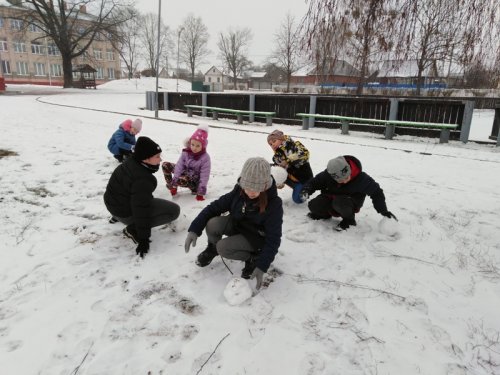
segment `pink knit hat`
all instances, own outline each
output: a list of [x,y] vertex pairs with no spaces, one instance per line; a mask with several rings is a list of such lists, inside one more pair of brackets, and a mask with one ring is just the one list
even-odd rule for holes
[[132,126],[132,121],[131,119],[127,119],[121,123],[121,127],[126,131],[129,132]]
[[199,141],[202,145],[203,150],[207,147],[208,141],[208,125],[199,124],[198,129],[197,129],[190,138],[190,140],[194,140]]
[[142,120],[138,118],[132,122],[131,127],[135,129],[138,134],[141,131],[142,127]]

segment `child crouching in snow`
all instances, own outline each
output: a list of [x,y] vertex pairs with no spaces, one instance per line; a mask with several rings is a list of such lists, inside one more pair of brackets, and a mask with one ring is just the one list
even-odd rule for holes
[[[276,130],[267,136],[267,142],[274,152],[272,160],[275,165],[282,167],[287,171],[288,175],[285,184],[293,189],[292,198],[295,203],[303,203],[299,195],[304,184],[314,176],[309,163],[309,152],[305,146],[299,141],[295,141],[289,136],[278,130]],[[278,186],[280,189],[282,186]]]
[[190,189],[192,194],[196,194],[196,200],[203,201],[207,191],[207,186],[210,175],[211,165],[210,157],[206,150],[208,139],[208,126],[204,125],[199,125],[197,130],[193,134],[186,142],[177,163],[165,162],[161,164],[167,187],[174,197],[177,193],[177,187],[186,187]]
[[385,196],[383,191],[375,180],[363,171],[361,163],[355,156],[345,155],[330,160],[327,165],[327,168],[305,184],[301,192],[301,198],[306,201],[315,191],[320,190],[321,194],[311,200],[308,205],[310,211],[308,216],[315,220],[324,219],[328,219],[332,217],[341,217],[342,219],[335,229],[339,231],[345,230],[352,226],[356,226],[355,214],[359,212],[367,195],[372,199],[373,206],[378,213],[388,218],[397,220],[396,216],[387,209]]
[[196,264],[201,267],[209,265],[216,256],[220,255],[225,258],[244,261],[245,265],[242,271],[241,277],[246,279],[253,278],[257,279],[256,289],[261,287],[264,273],[268,270],[276,255],[281,242],[283,215],[282,201],[278,195],[276,185],[271,175],[270,165],[264,158],[256,157],[247,160],[243,166],[238,182],[231,191],[223,195],[203,209],[191,223],[185,243],[185,251],[189,252],[191,246],[195,246],[197,240],[205,228],[208,239],[208,247],[198,255]]
[[136,118],[133,122],[131,119],[127,119],[119,125],[118,129],[114,132],[110,139],[108,143],[108,149],[119,162],[123,161],[124,157],[128,157],[132,152],[133,147],[136,143],[136,139],[135,136],[141,131],[142,127],[142,120]]

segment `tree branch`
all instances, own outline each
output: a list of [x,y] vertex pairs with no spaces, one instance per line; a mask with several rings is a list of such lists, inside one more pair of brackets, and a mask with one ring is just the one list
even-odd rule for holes
[[230,334],[231,333],[228,333],[221,339],[215,348],[207,359],[201,366],[199,370],[197,371],[196,375],[197,375],[201,372],[203,368],[208,362],[215,353],[217,349],[220,345]]

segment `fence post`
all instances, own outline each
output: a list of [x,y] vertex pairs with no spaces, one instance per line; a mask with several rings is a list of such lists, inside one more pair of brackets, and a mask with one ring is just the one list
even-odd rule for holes
[[[202,92],[202,106],[207,106],[207,94],[206,92]],[[206,108],[202,108],[202,116],[205,117],[207,116],[207,110]]]
[[168,92],[164,92],[164,96],[163,98],[164,100],[163,99],[164,109],[165,111],[169,110],[169,109]]
[[146,94],[146,109],[149,110],[153,110],[153,104],[154,92],[151,91],[147,91]]
[[[397,98],[390,98],[390,107],[389,120],[397,120],[398,108],[399,102]],[[395,131],[395,125],[386,124],[385,135],[385,139],[392,139],[394,135]]]
[[[255,94],[250,94],[249,97],[249,111],[255,111]],[[251,113],[249,115],[249,121],[250,123],[254,122],[255,116],[255,114]]]
[[[315,114],[316,112],[316,106],[317,98],[315,95],[311,95],[310,98],[310,106],[309,113],[311,114]],[[315,120],[315,118],[310,116],[308,124],[309,125],[308,128],[314,128]]]
[[465,104],[464,112],[460,133],[460,141],[466,144],[469,139],[473,113],[475,101],[466,101]]

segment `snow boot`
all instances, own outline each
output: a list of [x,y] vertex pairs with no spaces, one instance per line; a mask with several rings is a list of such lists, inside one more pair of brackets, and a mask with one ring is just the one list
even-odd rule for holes
[[138,244],[139,243],[137,235],[137,232],[134,224],[130,224],[123,229],[123,234],[127,237],[131,239],[136,244]]
[[356,221],[353,219],[346,219],[344,218],[337,226],[335,229],[338,231],[342,231],[347,229],[351,226],[356,226]]
[[250,257],[246,262],[245,260],[245,265],[243,269],[242,270],[241,277],[245,279],[250,279],[251,276],[256,267],[255,260],[253,257]]
[[212,261],[218,254],[216,250],[215,245],[209,243],[206,249],[199,254],[195,263],[200,267],[204,267],[210,264]]

